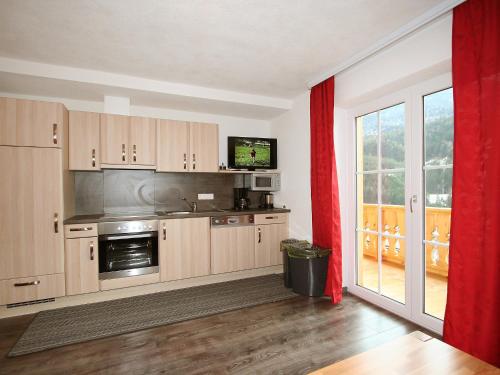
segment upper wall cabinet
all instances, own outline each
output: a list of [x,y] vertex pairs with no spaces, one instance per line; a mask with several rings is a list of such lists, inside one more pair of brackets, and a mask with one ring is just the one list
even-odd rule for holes
[[100,140],[99,113],[70,111],[69,116],[69,168],[72,170],[100,170]]
[[148,118],[134,117],[120,115],[100,114],[101,160],[103,167],[120,168],[151,169],[156,165],[156,120]]
[[19,146],[29,146],[42,147],[61,148],[61,141],[63,138],[63,126],[65,113],[64,106],[59,103],[43,102],[37,101],[6,98],[0,98],[0,145]]
[[214,124],[196,123],[190,123],[189,131],[190,135],[190,165],[190,170],[194,172],[217,172],[219,160],[218,159],[219,152],[218,135],[218,125]]
[[157,170],[164,172],[218,172],[218,155],[219,151],[218,140],[218,125],[214,124],[194,123],[189,123],[180,121],[166,120],[158,120],[158,151]]
[[158,120],[157,134],[158,138],[158,151],[157,170],[163,172],[187,172],[189,169],[188,165],[189,143],[189,130],[188,123],[182,121],[166,120]]

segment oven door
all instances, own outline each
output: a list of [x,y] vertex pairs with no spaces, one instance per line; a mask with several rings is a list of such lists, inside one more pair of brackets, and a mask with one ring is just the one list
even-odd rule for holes
[[109,279],[133,276],[159,272],[158,261],[158,236],[157,232],[145,232],[145,233],[114,235],[99,235],[99,279]]

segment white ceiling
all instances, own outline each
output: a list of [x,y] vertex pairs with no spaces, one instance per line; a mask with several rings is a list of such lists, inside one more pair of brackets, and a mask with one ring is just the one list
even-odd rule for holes
[[163,81],[174,82],[274,97],[291,98],[306,89],[306,83],[314,76],[343,62],[443,1],[439,0],[165,0],[92,0],[0,0],[0,56],[16,59],[117,73]]

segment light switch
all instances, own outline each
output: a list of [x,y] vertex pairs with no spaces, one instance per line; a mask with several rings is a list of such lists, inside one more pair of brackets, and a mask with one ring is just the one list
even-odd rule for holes
[[198,194],[198,200],[213,200],[214,198],[214,194],[212,193],[201,193],[203,194]]

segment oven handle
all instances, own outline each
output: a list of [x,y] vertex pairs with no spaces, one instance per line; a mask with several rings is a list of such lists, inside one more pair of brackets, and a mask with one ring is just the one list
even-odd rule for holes
[[155,233],[138,234],[128,235],[103,235],[99,236],[99,238],[106,241],[121,240],[125,239],[146,238],[151,238],[156,237],[158,236],[157,232],[153,232]]

